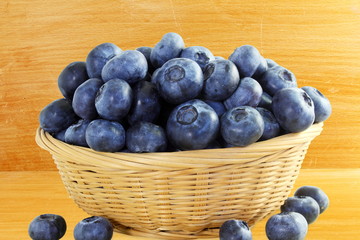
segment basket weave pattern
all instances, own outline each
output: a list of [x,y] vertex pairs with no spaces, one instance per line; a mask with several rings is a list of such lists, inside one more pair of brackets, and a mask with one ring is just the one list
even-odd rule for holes
[[170,239],[182,239],[217,235],[217,228],[227,219],[243,219],[251,226],[279,208],[288,196],[299,173],[303,159],[312,140],[322,132],[323,123],[311,125],[305,132],[289,134],[241,148],[231,148],[159,153],[111,153],[97,152],[87,148],[70,145],[56,139],[39,128],[36,135],[37,144],[51,153],[67,190],[78,206],[91,215],[105,216],[111,220],[118,231],[125,231],[130,234]]

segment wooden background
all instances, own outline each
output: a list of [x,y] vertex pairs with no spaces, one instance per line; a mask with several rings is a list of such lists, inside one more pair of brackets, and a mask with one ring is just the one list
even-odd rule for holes
[[31,0],[2,0],[0,6],[0,170],[56,170],[55,166],[49,154],[37,146],[34,140],[40,110],[50,102],[61,97],[57,84],[57,78],[62,69],[72,61],[84,61],[89,51],[95,46],[104,42],[113,42],[124,50],[145,46],[153,46],[167,32],[177,32],[183,37],[187,46],[200,45],[207,47],[216,55],[228,57],[236,47],[246,44],[255,45],[266,58],[271,58],[294,72],[300,86],[311,85],[323,92],[332,102],[333,114],[326,122],[322,135],[315,139],[310,148],[303,165],[304,168],[360,168],[360,88],[360,4],[358,0],[280,1],[217,1],[213,0],[179,1],[174,0],[158,1],[73,1],[53,0],[49,1]]

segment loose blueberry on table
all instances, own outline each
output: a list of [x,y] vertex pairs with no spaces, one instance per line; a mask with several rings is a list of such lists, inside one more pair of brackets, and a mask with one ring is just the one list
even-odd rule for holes
[[241,220],[232,219],[224,222],[221,226],[219,230],[219,234],[220,240],[252,240],[252,234],[250,229],[246,222]]
[[74,231],[74,239],[77,240],[109,240],[112,238],[113,234],[113,227],[109,220],[103,217],[97,216],[91,216],[93,217],[89,217],[82,220],[75,226]]
[[301,240],[305,239],[305,237],[308,231],[308,224],[304,216],[299,213],[295,212],[284,212],[271,216],[267,221],[265,227],[266,234],[269,240]]
[[318,204],[320,208],[320,214],[322,213],[328,208],[329,204],[329,198],[323,190],[318,187],[314,186],[302,186],[295,191],[294,196],[308,196],[313,198]]
[[64,235],[66,231],[67,227],[65,219],[62,216],[54,214],[42,214],[33,219],[29,225],[28,230],[29,236],[34,240],[57,240],[61,239]]
[[297,212],[303,215],[309,224],[313,223],[318,217],[320,213],[320,209],[318,204],[313,198],[306,196],[293,196],[295,197],[290,197],[286,199],[284,203],[281,207],[281,212]]

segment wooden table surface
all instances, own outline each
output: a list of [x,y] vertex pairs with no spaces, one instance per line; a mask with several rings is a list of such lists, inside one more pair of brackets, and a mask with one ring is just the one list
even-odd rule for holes
[[[62,215],[66,219],[68,226],[68,230],[63,239],[68,240],[73,239],[73,230],[77,222],[88,216],[69,198],[67,193],[61,182],[59,174],[55,171],[39,171],[15,172],[0,172],[0,239],[14,240],[25,239],[29,239],[27,232],[28,225],[32,219],[38,215],[45,213],[53,213]],[[348,169],[344,170],[332,169],[302,169],[293,189],[305,185],[314,185],[320,187],[326,192],[330,199],[330,206],[314,223],[309,226],[308,234],[306,239],[315,240],[350,240],[359,239],[360,233],[360,169]],[[264,229],[267,218],[255,225],[252,231],[254,240],[267,240]],[[138,237],[115,233],[113,239],[116,240],[156,240],[156,238],[148,238]],[[219,238],[211,238],[214,240]]]
[[57,84],[57,77],[65,66],[74,61],[84,61],[89,51],[98,44],[106,42],[114,43],[124,50],[133,49],[142,46],[154,46],[166,32],[177,32],[182,36],[187,46],[201,45],[211,50],[213,54],[227,58],[235,48],[245,44],[250,44],[258,48],[264,57],[273,59],[293,72],[297,78],[299,86],[311,85],[317,88],[330,99],[333,107],[333,113],[326,123],[323,134],[313,143],[303,167],[318,168],[360,168],[360,123],[360,84],[360,2],[356,0],[307,0],[301,1],[289,0],[261,1],[195,0],[116,1],[76,0],[65,1],[53,0],[1,0],[0,6],[0,160],[0,170],[56,170],[48,154],[35,144],[34,137],[38,124],[38,117],[40,110],[52,101],[61,97]]

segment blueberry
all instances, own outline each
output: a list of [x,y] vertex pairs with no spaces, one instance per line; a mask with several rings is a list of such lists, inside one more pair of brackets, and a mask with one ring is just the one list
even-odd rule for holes
[[147,61],[148,65],[148,71],[151,75],[155,69],[155,68],[152,64],[150,58],[151,53],[153,48],[152,47],[148,47],[144,46],[142,47],[140,47],[136,49],[138,51],[142,53],[145,57]]
[[264,91],[271,95],[272,96],[279,90],[284,88],[297,87],[297,81],[295,75],[289,70],[281,66],[276,66],[278,67],[273,67],[268,69],[258,80]]
[[219,117],[220,118],[224,112],[225,113],[227,111],[225,105],[222,103],[224,102],[218,101],[204,100],[204,102],[214,109],[217,114]]
[[273,96],[272,105],[272,111],[274,115],[283,129],[290,132],[299,132],[305,130],[313,124],[315,118],[314,107],[313,101],[305,91],[299,88],[285,88],[280,90]]
[[158,80],[160,76],[162,76],[164,69],[165,68],[157,68],[157,70],[156,68],[151,76],[151,80],[150,81],[156,86]]
[[245,221],[232,219],[233,220],[228,220],[224,222],[221,226],[219,230],[219,234],[220,240],[252,240],[252,235],[251,231],[249,227]]
[[221,148],[223,147],[221,143],[222,142],[217,141],[219,140],[215,140],[210,143],[208,145],[205,149],[216,149]]
[[57,139],[61,141],[65,142],[65,133],[67,129],[64,129],[60,131],[53,134],[52,136]]
[[271,111],[272,98],[273,97],[269,95],[269,94],[264,91],[263,92],[261,96],[260,103],[259,101],[258,107],[266,108],[267,109]]
[[138,123],[129,128],[126,133],[126,145],[130,152],[140,153],[145,152],[164,152],[167,148],[167,143],[166,134],[163,128],[159,126],[152,123],[146,122],[138,122]]
[[78,86],[84,82],[88,79],[89,79],[86,68],[86,64],[85,62],[81,62],[77,61],[79,62],[73,62],[68,65],[63,69],[58,78],[58,86],[60,91],[64,97],[71,100],[73,97],[73,95]]
[[57,240],[61,239],[64,235],[66,231],[67,227],[65,219],[62,216],[54,214],[43,214],[39,216],[38,216],[32,220],[29,226],[28,231],[30,237],[34,240]]
[[306,196],[293,196],[295,197],[291,197],[287,198],[281,207],[281,212],[297,212],[303,215],[305,218],[308,224],[310,224],[314,222],[318,217],[320,213],[320,208],[318,204],[312,197]]
[[326,121],[324,120],[328,119],[331,114],[332,110],[332,107],[330,101],[317,89],[313,87],[309,86],[302,87],[302,88],[310,97],[314,102],[315,114],[315,118],[314,122],[316,123]]
[[308,231],[308,225],[306,219],[300,214],[296,212],[282,212],[284,213],[277,214],[270,217],[267,221],[265,226],[266,234],[269,240],[304,240]]
[[132,90],[133,92],[133,100],[132,106],[129,113],[127,117],[129,124],[132,125],[140,121],[152,122],[156,121],[160,113],[161,109],[161,101],[160,96],[154,84],[150,82],[146,81],[141,81],[133,86]]
[[182,58],[176,58],[170,60],[163,65],[160,71],[156,75],[157,79],[152,82],[156,82],[157,89],[162,97],[168,102],[174,104],[179,104],[192,99],[196,98],[201,92],[203,85],[203,74],[201,69],[198,64],[194,61],[190,59]]
[[261,58],[260,63],[252,77],[253,78],[257,80],[258,79],[267,71],[268,67],[268,65],[266,60],[262,55]]
[[223,138],[226,142],[234,146],[246,146],[259,140],[262,135],[264,131],[264,123],[263,119],[261,115],[255,108],[248,106],[239,106],[241,107],[236,107],[229,110],[223,114],[220,120],[221,128],[220,126],[220,131]]
[[90,148],[97,151],[110,152],[117,152],[121,150],[125,145],[125,131],[123,127],[120,123],[114,121],[110,121],[102,119],[97,119],[92,121],[91,121],[86,130],[85,135],[86,141]]
[[108,240],[112,239],[113,233],[113,227],[110,221],[107,219],[103,217],[97,216],[91,216],[93,217],[86,218],[82,220],[75,226],[74,231],[74,239],[77,240]]
[[72,106],[74,110],[75,113],[80,117],[84,119],[88,119],[90,120],[95,119],[98,115],[97,110],[96,112],[95,101],[96,95],[100,88],[103,84],[103,80],[96,78],[92,78],[87,80],[78,87],[75,92],[73,97]]
[[268,58],[264,59],[266,60],[268,67],[269,68],[275,67],[280,65],[273,60]]
[[302,186],[295,191],[294,196],[308,196],[313,198],[318,204],[320,208],[320,214],[322,213],[328,208],[329,204],[329,199],[325,192],[319,188],[314,186]]
[[231,96],[238,86],[240,81],[239,73],[234,63],[228,60],[214,60],[205,66],[204,71],[204,84],[202,92],[205,99],[216,101],[222,101]]
[[151,62],[154,67],[157,68],[161,67],[164,63],[171,59],[180,57],[181,52],[185,47],[184,41],[180,35],[176,33],[170,32],[162,36],[162,38],[155,46],[152,50],[150,57]]
[[194,99],[179,105],[172,111],[167,122],[167,127],[166,127],[168,139],[175,148],[183,150],[204,149],[217,137],[219,129],[219,119],[215,111],[208,105],[202,101],[197,99]]
[[88,124],[89,126],[90,120],[81,119],[76,123],[75,123],[68,127],[66,131],[64,136],[65,142],[71,144],[79,146],[88,147],[88,145],[85,138],[85,134]]
[[136,50],[127,50],[122,52],[108,61],[103,68],[101,75],[104,82],[111,80],[116,78],[124,80],[130,84],[133,84],[140,81],[145,79],[147,75],[148,67],[147,61],[144,55],[140,52]]
[[90,78],[101,78],[101,73],[103,68],[108,61],[114,57],[122,52],[122,51],[119,47],[112,43],[103,43],[99,45],[98,45],[89,52],[86,59],[86,66],[87,72]]
[[205,66],[211,61],[215,60],[215,58],[211,51],[205,47],[201,46],[192,46],[183,49],[180,55],[180,58],[188,58],[198,63],[202,70],[204,70]]
[[245,77],[240,80],[240,83],[237,88],[231,96],[224,101],[224,105],[228,110],[239,106],[247,106],[256,107],[259,103],[261,99],[262,93],[263,91],[259,83],[254,79],[249,77]]
[[101,86],[99,90],[95,99],[95,106],[98,113],[101,117],[108,120],[119,121],[125,117],[128,113],[131,107],[133,96],[132,90],[128,83],[121,79],[112,79],[107,82]]
[[252,77],[258,68],[262,61],[262,57],[258,50],[254,46],[248,45],[243,45],[243,46],[236,48],[229,58],[232,62],[234,62],[238,69],[241,78],[246,77]]
[[260,139],[258,140],[265,140],[273,138],[280,135],[280,130],[281,130],[280,126],[275,117],[271,111],[267,109],[259,107],[257,107],[256,110],[260,113],[263,118],[264,122],[264,131]]
[[52,102],[45,107],[41,110],[39,118],[40,126],[44,131],[51,133],[56,133],[67,128],[76,121],[77,121],[78,117],[73,110],[72,106],[70,101],[64,98],[58,99]]

